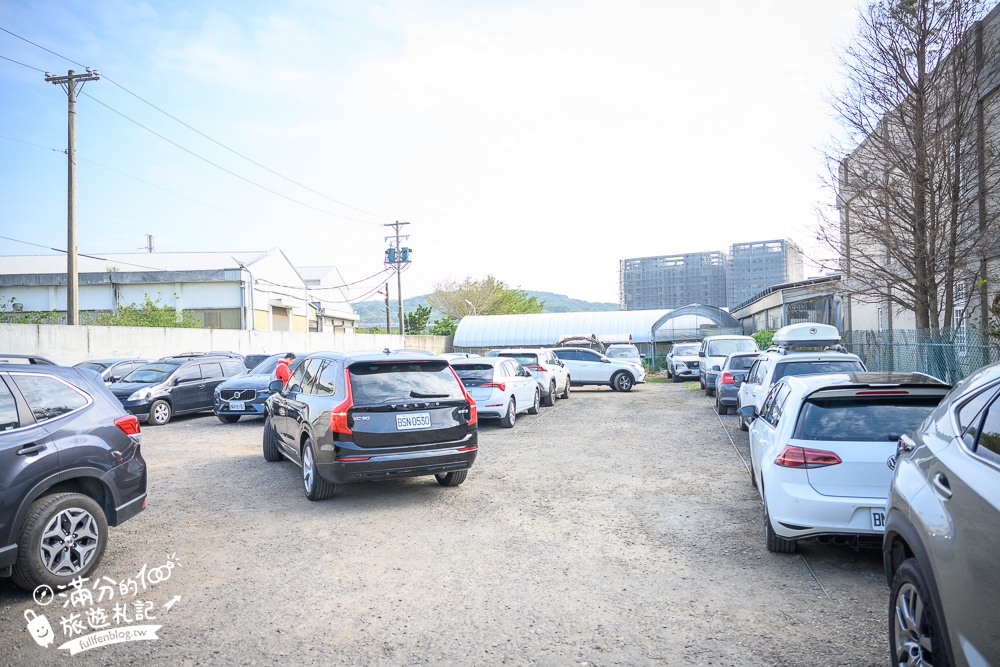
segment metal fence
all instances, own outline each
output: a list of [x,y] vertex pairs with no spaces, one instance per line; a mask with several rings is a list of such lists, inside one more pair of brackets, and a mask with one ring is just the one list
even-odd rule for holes
[[934,330],[861,330],[845,331],[843,338],[845,347],[851,352],[858,355],[870,371],[922,372],[954,384],[980,367],[1000,361],[1000,338],[969,328],[954,328]]

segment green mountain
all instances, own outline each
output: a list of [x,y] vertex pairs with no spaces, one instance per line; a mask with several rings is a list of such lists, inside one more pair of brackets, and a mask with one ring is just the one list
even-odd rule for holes
[[[618,303],[602,302],[592,302],[571,298],[567,296],[548,292],[525,290],[528,297],[533,296],[544,302],[543,312],[549,313],[570,312],[582,312],[615,311],[619,309]],[[383,300],[370,300],[354,304],[354,308],[360,317],[359,326],[365,326],[376,325],[385,326],[385,304]],[[404,299],[404,310],[409,313],[421,305],[427,305],[427,295],[421,295]],[[397,322],[398,302],[394,299],[390,299],[390,307],[393,325]],[[433,311],[430,319],[431,323],[440,318],[440,313]]]

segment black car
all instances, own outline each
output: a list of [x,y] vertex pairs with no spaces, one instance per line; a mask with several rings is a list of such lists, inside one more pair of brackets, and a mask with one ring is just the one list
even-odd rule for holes
[[117,526],[146,508],[147,466],[140,452],[141,432],[138,418],[126,413],[95,372],[66,367],[42,365],[0,366],[0,471],[4,472],[0,492],[0,576],[11,576],[17,585],[29,591],[43,584],[55,589],[79,577],[86,578],[98,567],[109,538],[108,526]]
[[119,398],[126,410],[152,425],[163,425],[170,421],[173,415],[213,410],[215,388],[227,379],[245,374],[246,370],[241,360],[229,357],[185,356],[166,358],[146,364],[133,371],[122,380],[109,387],[112,393]]
[[891,589],[888,610],[889,647],[892,665],[977,665],[1000,664],[1000,636],[994,614],[1000,590],[996,569],[1000,540],[1000,363],[979,369],[959,383],[912,434],[901,437],[893,460],[894,478],[888,495],[883,546],[884,570]]
[[[265,358],[262,362],[250,370],[247,374],[224,381],[215,388],[213,411],[223,423],[235,423],[243,416],[262,416],[264,412],[264,403],[271,394],[268,384],[275,379],[275,372],[278,362],[288,353],[278,353]],[[294,371],[307,354],[297,354],[295,359],[289,364],[289,370]]]
[[332,496],[336,484],[394,478],[433,475],[441,486],[456,486],[464,482],[478,452],[478,419],[476,405],[445,358],[387,350],[382,353],[313,353],[300,364],[283,390],[280,381],[271,382],[272,396],[267,400],[263,439],[263,456],[268,462],[287,458],[302,467],[304,493],[309,500],[321,500]]

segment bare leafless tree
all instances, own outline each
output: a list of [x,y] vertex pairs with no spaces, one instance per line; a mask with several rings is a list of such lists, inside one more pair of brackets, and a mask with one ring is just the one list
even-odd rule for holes
[[1000,108],[991,108],[984,98],[984,83],[997,56],[995,37],[984,35],[985,4],[980,0],[885,0],[870,3],[862,13],[858,33],[841,57],[848,83],[832,104],[847,136],[827,150],[833,184],[837,190],[837,209],[821,221],[818,235],[834,252],[845,285],[855,298],[886,303],[895,309],[913,311],[917,329],[953,327],[955,310],[965,308],[982,279],[987,258],[997,253],[998,209],[988,201],[1000,191]]

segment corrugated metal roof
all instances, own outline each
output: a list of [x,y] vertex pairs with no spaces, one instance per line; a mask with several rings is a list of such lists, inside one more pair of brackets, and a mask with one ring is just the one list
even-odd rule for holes
[[[78,272],[83,273],[106,273],[113,267],[123,272],[207,270],[238,268],[237,260],[249,266],[269,253],[265,251],[236,251],[228,252],[96,253],[78,256]],[[0,256],[0,275],[45,274],[66,273],[66,254],[53,255],[42,255]]]
[[649,342],[651,326],[670,310],[636,310],[626,311],[552,313],[512,315],[468,316],[459,321],[454,340],[455,347],[474,347],[552,345],[565,335],[586,334],[631,334],[634,342]]

